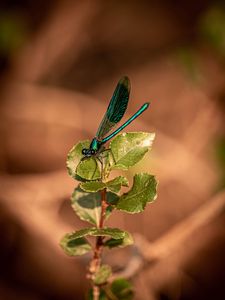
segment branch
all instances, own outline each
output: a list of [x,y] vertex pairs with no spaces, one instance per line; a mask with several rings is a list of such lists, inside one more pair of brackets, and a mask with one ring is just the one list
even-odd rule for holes
[[72,61],[76,60],[84,48],[87,47],[90,42],[87,34],[84,34],[85,30],[87,33],[90,21],[95,15],[98,10],[98,3],[93,1],[62,1],[57,4],[48,19],[39,30],[35,36],[31,38],[20,54],[16,58],[14,71],[16,76],[27,81],[37,81],[44,77],[50,70],[54,75],[60,67],[61,72],[70,66]]
[[[89,278],[93,281],[94,277],[99,268],[101,264],[101,258],[103,247],[103,241],[104,237],[100,236],[99,235],[96,239],[96,242],[94,250],[94,254],[92,260],[91,259],[89,270],[90,274],[87,275],[88,279]],[[106,195],[106,189],[105,189],[101,191],[101,213],[99,225],[98,227],[101,228],[103,228],[105,219],[105,215],[107,206]],[[99,285],[97,285],[93,282],[93,295],[94,300],[99,300],[100,292],[100,290]]]
[[170,230],[160,238],[152,243],[148,242],[139,235],[136,235],[135,239],[138,246],[139,246],[139,250],[147,261],[151,261],[160,260],[174,252],[176,250],[197,231],[198,231],[204,226],[211,222],[224,210],[225,206],[225,191],[222,191],[202,205],[202,206],[188,217],[176,225]]
[[[205,226],[211,222],[222,213],[225,207],[225,191],[222,191],[212,198],[210,199],[195,212],[185,219],[176,225],[170,230],[160,238],[153,242],[149,242],[144,236],[139,234],[135,234],[135,244],[137,248],[133,253],[131,257],[130,261],[127,266],[123,271],[115,273],[110,279],[110,281],[117,277],[131,278],[135,276],[142,270],[145,263],[159,262],[166,257],[175,252],[196,232],[201,230],[202,227]],[[187,255],[186,250],[184,255],[188,256]]]

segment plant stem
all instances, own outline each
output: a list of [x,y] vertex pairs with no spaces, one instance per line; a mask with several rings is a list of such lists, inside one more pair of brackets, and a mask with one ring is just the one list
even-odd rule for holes
[[103,189],[101,192],[101,213],[99,225],[99,228],[103,228],[104,223],[105,219],[105,217],[106,209],[108,205],[106,199],[106,189]]
[[[92,281],[101,264],[101,258],[103,247],[103,241],[104,237],[102,236],[98,236],[96,239],[96,243],[95,245],[93,258],[91,262],[90,263],[89,271],[91,275]],[[106,199],[106,189],[103,189],[101,192],[101,212],[99,224],[98,228],[103,228],[105,219],[105,215],[106,211],[108,205]],[[98,285],[96,285],[93,281],[93,299],[95,300],[99,300],[100,293],[100,289]]]

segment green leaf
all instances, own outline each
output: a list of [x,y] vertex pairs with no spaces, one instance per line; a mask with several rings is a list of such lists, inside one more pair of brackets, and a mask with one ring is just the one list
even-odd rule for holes
[[94,278],[93,282],[98,285],[100,285],[106,283],[109,277],[111,276],[112,272],[112,271],[110,266],[105,264],[106,265],[101,265],[97,272],[96,273],[94,277]]
[[[78,187],[74,191],[71,198],[72,206],[72,207],[81,220],[86,221],[96,226],[98,226],[100,221],[101,209],[101,196],[99,192],[93,193],[89,193],[85,192]],[[107,191],[107,195],[106,195],[108,203],[114,205],[118,202],[119,197],[117,195]],[[107,217],[109,216],[113,208],[110,204],[107,209],[106,216]]]
[[87,192],[96,192],[104,189],[105,188],[115,193],[118,193],[120,190],[122,185],[123,186],[128,186],[128,181],[125,177],[121,176],[119,176],[110,181],[104,183],[100,181],[93,181],[85,182],[80,184],[81,189],[82,189]]
[[97,162],[94,157],[86,158],[85,159],[81,151],[85,148],[89,148],[90,144],[90,140],[85,140],[76,144],[69,152],[67,158],[67,167],[69,175],[73,178],[82,181],[83,179],[90,180],[95,180],[100,178],[100,171],[99,166]]
[[90,194],[86,192],[82,191],[79,187],[74,189],[74,191],[71,198],[72,206],[72,207],[81,220],[86,221],[92,224],[97,226],[99,225],[101,210],[101,195],[98,193],[94,193]]
[[82,178],[88,180],[93,180],[100,179],[101,177],[99,166],[95,158],[93,157],[89,157],[91,158],[85,158],[82,160],[81,160],[76,169],[76,175],[77,175]]
[[81,189],[85,191],[90,193],[97,192],[104,189],[106,187],[105,183],[104,183],[100,181],[92,181],[88,182],[85,182],[80,184]]
[[82,255],[90,251],[92,248],[91,246],[85,238],[80,238],[71,240],[68,234],[66,234],[62,239],[60,243],[60,245],[66,254],[70,256],[75,256]]
[[[108,204],[111,205],[115,206],[118,202],[119,198],[120,197],[116,194],[111,192],[107,192],[107,199],[106,199]],[[110,207],[111,206],[107,207],[110,208]]]
[[111,228],[107,227],[103,228],[89,227],[91,228],[85,228],[78,231],[66,234],[66,239],[72,243],[72,241],[77,239],[82,238],[88,235],[93,236],[104,236],[109,237],[115,239],[122,239],[126,236],[126,232],[121,230],[117,228]]
[[117,298],[114,299],[123,300],[129,300],[133,299],[134,295],[133,289],[131,283],[126,280],[122,278],[120,278],[114,280],[111,285],[111,290],[112,294]]
[[76,169],[81,159],[83,158],[82,149],[87,148],[89,148],[90,144],[90,142],[89,140],[86,140],[82,141],[73,146],[73,147],[69,152],[67,156],[67,160],[66,163],[69,175],[75,179],[76,179]]
[[132,236],[129,232],[125,232],[124,238],[120,239],[114,239],[112,238],[107,240],[104,244],[104,246],[106,246],[110,248],[118,247],[122,248],[130,245],[133,244],[133,240]]
[[155,137],[155,133],[135,132],[131,133],[123,133],[119,135],[114,139],[110,142],[110,148],[112,153],[114,165],[113,163],[112,168],[126,170],[130,167],[134,165],[141,160],[144,155],[150,148],[152,144]]
[[129,185],[127,178],[126,178],[123,176],[119,176],[113,179],[114,180],[109,181],[106,183],[106,187],[110,190],[115,193],[118,193],[120,190],[122,185],[123,186],[128,187]]
[[147,203],[151,202],[156,199],[156,195],[157,182],[154,176],[146,173],[135,174],[132,188],[129,192],[122,195],[119,200],[116,206],[117,209],[130,213],[138,213],[143,211]]

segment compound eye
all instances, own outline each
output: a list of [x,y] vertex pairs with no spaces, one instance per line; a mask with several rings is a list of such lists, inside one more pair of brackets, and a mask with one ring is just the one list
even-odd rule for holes
[[82,154],[85,155],[87,154],[88,149],[84,149],[86,148],[82,149]]
[[95,154],[95,150],[93,149],[91,149],[91,154],[94,155]]

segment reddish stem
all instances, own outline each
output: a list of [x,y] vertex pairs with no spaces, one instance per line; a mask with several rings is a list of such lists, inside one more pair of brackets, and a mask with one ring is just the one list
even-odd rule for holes
[[[104,237],[102,236],[98,236],[96,239],[96,241],[93,258],[90,264],[90,266],[89,270],[92,278],[94,277],[101,264],[101,258],[103,247],[103,241]],[[101,192],[101,212],[99,224],[98,228],[100,229],[103,228],[104,224],[106,211],[108,204],[107,205],[106,194],[106,189],[103,189]],[[99,300],[100,293],[100,289],[98,285],[93,284],[93,299],[95,300]]]

